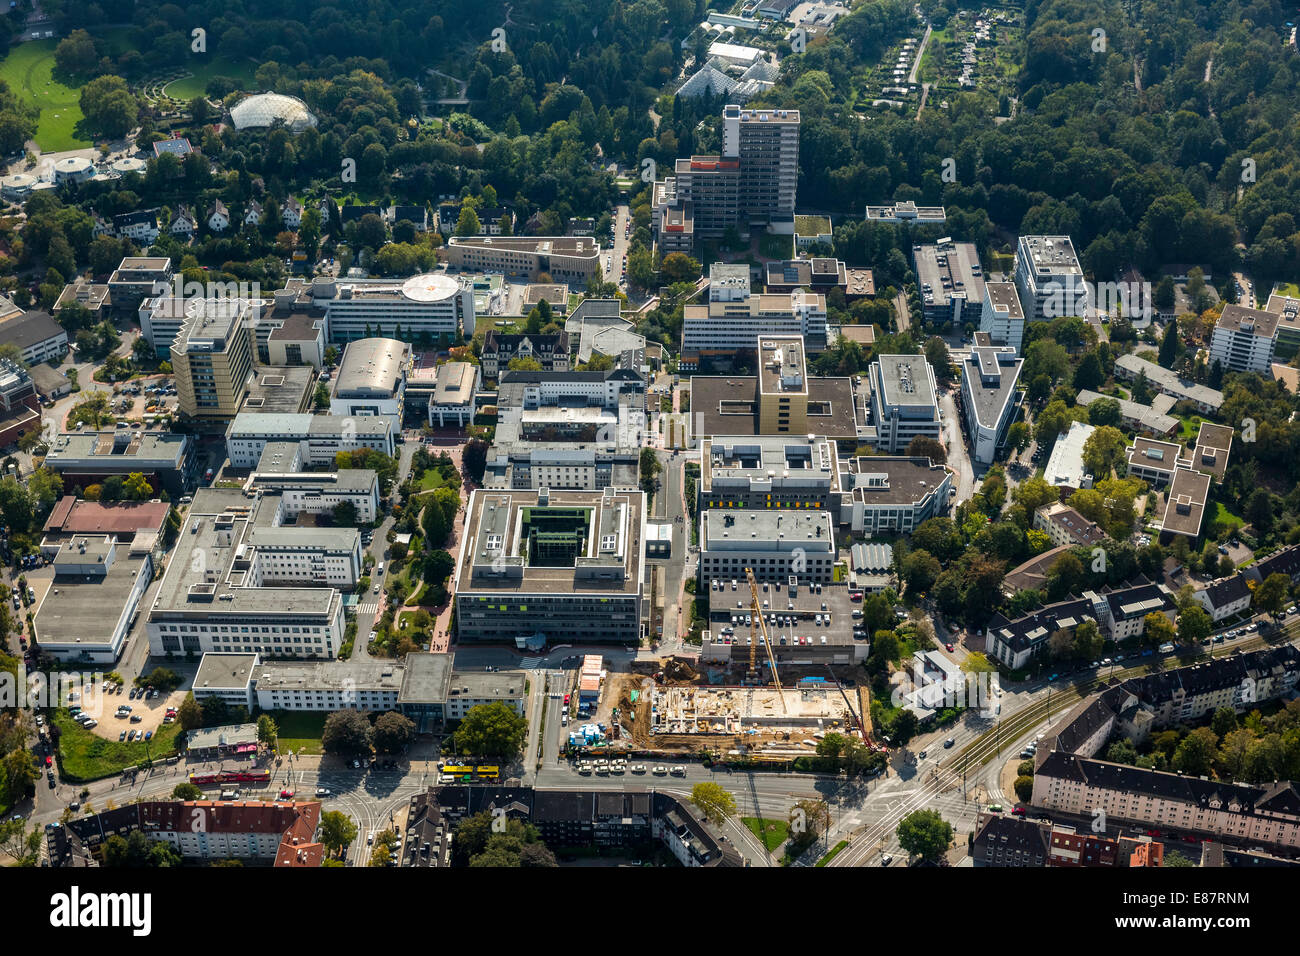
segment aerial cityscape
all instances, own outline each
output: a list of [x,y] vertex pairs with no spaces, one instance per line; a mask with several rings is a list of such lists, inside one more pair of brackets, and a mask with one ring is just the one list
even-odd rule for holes
[[17,0],[0,22],[0,865],[61,877],[127,868],[888,868],[919,879],[935,868],[1258,869],[1300,864],[1300,10],[1280,3],[924,0],[537,0],[466,5],[445,0],[190,2]]

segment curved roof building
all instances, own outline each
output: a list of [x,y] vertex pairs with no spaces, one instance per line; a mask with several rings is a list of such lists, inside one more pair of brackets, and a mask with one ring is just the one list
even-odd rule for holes
[[262,93],[246,97],[231,109],[231,120],[237,130],[269,127],[280,121],[290,130],[296,133],[317,125],[317,120],[303,101],[295,97],[273,93]]

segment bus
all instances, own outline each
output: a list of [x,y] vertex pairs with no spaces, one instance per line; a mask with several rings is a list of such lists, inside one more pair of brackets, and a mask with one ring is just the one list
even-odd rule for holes
[[455,765],[447,765],[442,768],[442,773],[453,777],[457,777],[466,782],[471,780],[475,769],[471,766]]
[[497,780],[499,777],[499,767],[495,766],[480,766],[476,768],[476,774],[480,779],[489,780]]

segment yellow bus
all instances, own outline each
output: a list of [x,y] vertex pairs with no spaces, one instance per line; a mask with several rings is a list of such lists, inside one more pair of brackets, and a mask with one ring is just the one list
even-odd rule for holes
[[495,766],[479,766],[476,770],[477,775],[480,779],[495,780],[499,779],[499,767]]
[[474,772],[474,768],[470,766],[451,765],[447,765],[442,768],[442,773],[447,775],[458,776],[465,780],[470,780]]

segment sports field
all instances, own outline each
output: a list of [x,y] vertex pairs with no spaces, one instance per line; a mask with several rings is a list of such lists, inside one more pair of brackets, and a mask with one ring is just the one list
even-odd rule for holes
[[92,146],[91,140],[79,138],[74,128],[84,118],[79,106],[79,88],[69,88],[53,78],[55,39],[22,43],[14,47],[0,63],[0,76],[19,97],[41,109],[35,139],[44,153],[58,152]]

